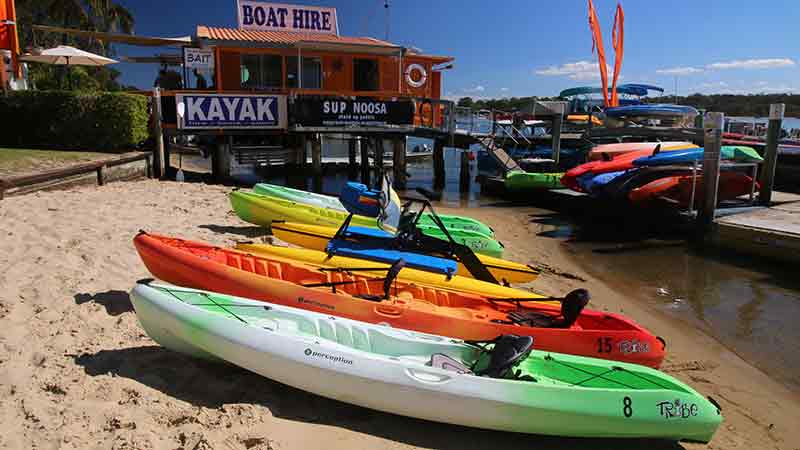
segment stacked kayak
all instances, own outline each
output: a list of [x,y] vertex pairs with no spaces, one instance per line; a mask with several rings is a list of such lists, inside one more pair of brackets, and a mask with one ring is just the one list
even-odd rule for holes
[[[698,206],[703,200],[702,175],[698,175],[695,179],[692,175],[684,175],[661,178],[630,191],[629,198],[633,203],[642,204],[651,202],[657,199],[674,202],[684,208],[692,206],[692,193],[694,189],[694,207]],[[732,171],[720,171],[718,190],[718,200],[730,200],[751,193],[751,189],[758,189],[758,182],[754,188],[752,177],[744,173]]]
[[[274,222],[289,222],[329,226],[339,228],[348,216],[347,212],[335,209],[250,192],[232,191],[229,195],[230,202],[238,217],[247,222],[260,226],[271,227]],[[459,223],[453,222],[446,229],[455,242],[470,247],[474,252],[497,257],[501,257],[503,252],[502,244],[493,238],[472,230],[459,228]],[[416,227],[425,234],[438,239],[447,240],[444,231],[436,225],[423,223]],[[378,228],[376,219],[357,215],[353,215],[350,224],[363,227]]]
[[659,145],[662,151],[685,149],[699,147],[689,142],[675,141],[670,141],[666,142],[632,142],[598,145],[592,148],[588,155],[588,161],[606,160],[635,151],[646,151],[653,152]]
[[[293,308],[278,301],[267,303],[211,292],[153,283],[137,285],[130,295],[141,325],[152,338],[167,348],[194,356],[227,361],[281,383],[322,396],[386,412],[440,422],[504,431],[582,437],[654,438],[708,442],[723,419],[717,404],[671,376],[643,366],[543,351],[539,338],[515,335],[492,336],[490,343],[470,343],[449,337],[375,325],[303,308],[304,302],[292,302]],[[299,297],[308,303],[318,302],[316,297]]]
[[[663,165],[690,164],[698,161],[702,161],[704,153],[704,148],[694,148],[667,152],[638,158],[633,161],[633,166],[652,166]],[[758,163],[764,160],[753,148],[740,146],[721,146],[720,159],[745,163]]]
[[[285,242],[305,248],[333,254],[329,246],[338,229],[331,227],[292,223],[275,223],[271,230],[273,235]],[[481,253],[475,254],[480,262],[486,267],[496,280],[511,283],[523,283],[532,281],[539,273],[527,265],[497,258]],[[362,255],[359,259],[370,259],[375,260],[379,258],[381,253],[391,253],[389,248],[376,248],[371,258]],[[458,262],[456,270],[454,274],[471,277],[472,275],[462,263]],[[380,230],[373,230],[373,239],[379,239]],[[391,246],[389,234],[385,232],[386,245]],[[361,229],[355,228],[356,231],[368,231]],[[347,229],[354,230],[354,226]],[[393,262],[397,259],[389,259]],[[405,260],[409,257],[404,255]]]
[[202,243],[156,235],[142,232],[134,238],[134,244],[144,264],[155,277],[174,284],[283,305],[365,322],[387,324],[392,327],[473,340],[490,340],[501,334],[515,334],[535,337],[538,349],[598,357],[658,367],[664,358],[663,342],[632,321],[620,315],[584,309],[588,301],[588,293],[580,290],[571,293],[561,300],[561,307],[527,298],[495,298],[410,283],[388,276],[381,278],[336,271],[324,271],[317,267],[267,256],[255,255]]
[[[253,193],[270,196],[323,208],[327,208],[347,213],[347,211],[342,203],[337,197],[300,190],[278,185],[259,183],[254,186]],[[494,237],[494,232],[490,227],[475,219],[463,216],[436,214],[448,230],[466,230],[482,234],[488,237]],[[436,227],[434,220],[430,213],[423,213],[418,222],[418,226]]]
[[516,171],[507,173],[504,182],[505,188],[512,192],[522,192],[530,190],[542,190],[563,188],[561,181],[564,173],[535,173]]

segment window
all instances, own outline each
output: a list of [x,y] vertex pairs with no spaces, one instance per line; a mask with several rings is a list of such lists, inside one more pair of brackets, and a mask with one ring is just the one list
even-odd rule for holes
[[272,90],[282,88],[282,58],[278,55],[269,55],[243,54],[241,58],[241,85],[243,89],[258,90]]
[[375,91],[379,90],[379,76],[378,61],[371,59],[359,59],[357,58],[353,60],[354,88],[355,91]]
[[[321,59],[317,57],[301,57],[302,61],[302,83],[301,87],[304,89],[322,89],[322,66]],[[287,68],[286,75],[286,86],[290,88],[298,88],[298,57],[286,57],[286,64]]]

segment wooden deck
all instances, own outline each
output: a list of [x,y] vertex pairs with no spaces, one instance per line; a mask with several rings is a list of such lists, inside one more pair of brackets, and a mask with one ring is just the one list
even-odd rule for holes
[[714,239],[721,247],[772,259],[788,261],[800,261],[800,195],[781,193],[775,193],[774,197],[775,201],[771,207],[760,207],[744,208],[739,211],[719,217],[715,220],[715,232]]

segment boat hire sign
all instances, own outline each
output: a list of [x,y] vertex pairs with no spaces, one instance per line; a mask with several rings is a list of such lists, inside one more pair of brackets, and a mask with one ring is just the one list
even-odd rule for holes
[[286,96],[278,95],[236,95],[214,94],[176,94],[176,100],[178,123],[178,128],[183,129],[282,129],[287,127],[287,109]]
[[252,31],[284,31],[338,35],[338,22],[335,8],[310,6],[291,5],[272,3],[250,0],[237,0],[237,6],[238,24],[240,29]]
[[306,127],[363,126],[413,125],[414,113],[414,106],[412,101],[389,101],[369,99],[301,99],[296,99],[293,105],[293,121],[298,125]]

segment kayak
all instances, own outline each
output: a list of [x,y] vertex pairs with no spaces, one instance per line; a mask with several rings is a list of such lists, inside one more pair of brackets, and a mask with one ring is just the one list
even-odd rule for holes
[[[355,274],[379,276],[389,269],[390,264],[334,255],[330,256],[326,252],[302,248],[277,246],[266,244],[238,243],[235,248],[241,251],[259,256],[282,259],[325,268],[350,272]],[[515,289],[458,275],[448,276],[406,267],[398,274],[398,279],[414,283],[457,291],[468,292],[491,297],[539,298],[539,295],[525,290]]]
[[614,199],[627,199],[631,190],[649,183],[657,179],[674,176],[683,176],[692,174],[692,168],[687,166],[648,166],[629,170],[600,187],[595,188],[594,195]]
[[640,104],[636,105],[631,105],[604,109],[606,116],[615,118],[622,117],[647,116],[668,116],[697,115],[698,111],[694,107],[682,105],[666,104]]
[[[667,152],[639,158],[633,161],[633,166],[651,166],[662,165],[689,164],[698,161],[702,161],[704,153],[704,148],[697,148]],[[730,160],[745,163],[755,163],[762,162],[763,158],[752,148],[744,146],[722,146],[720,158],[724,160]]]
[[652,438],[709,442],[723,419],[717,402],[705,398],[688,385],[662,372],[638,365],[542,351],[538,339],[511,335],[502,336],[482,346],[453,338],[381,326],[285,306],[154,282],[140,282],[132,290],[131,297],[139,322],[150,337],[167,348],[196,357],[226,361],[283,384],[318,395],[372,409],[426,420],[501,431],[595,438]]
[[[344,206],[337,197],[300,190],[278,185],[263,183],[254,185],[253,192],[257,194],[266,195],[309,205],[347,212]],[[466,230],[483,234],[490,238],[494,238],[494,232],[490,227],[475,219],[464,216],[436,214],[448,230]],[[431,213],[423,213],[419,220],[418,225],[436,226]]]
[[603,160],[608,158],[612,158],[635,151],[648,151],[652,152],[656,147],[660,145],[662,151],[675,150],[699,147],[689,142],[675,141],[668,141],[666,142],[630,142],[598,145],[592,148],[588,155],[589,161]]
[[580,185],[584,191],[597,196],[605,186],[617,178],[627,173],[629,171],[614,171],[616,172],[611,172],[599,174],[590,173],[592,176],[581,180]]
[[[273,235],[285,242],[305,248],[319,251],[326,252],[330,240],[334,238],[337,228],[287,222],[273,225],[271,230]],[[476,254],[479,260],[486,266],[489,271],[497,280],[509,283],[526,283],[534,280],[538,274],[536,270],[527,265],[489,256],[484,254]],[[463,264],[459,263],[455,275],[472,277],[472,275]]]
[[[702,174],[698,174],[694,183],[692,175],[666,177],[656,180],[631,191],[628,196],[633,203],[647,203],[660,198],[677,203],[684,208],[688,208],[692,201],[692,189],[695,182],[694,197],[694,206],[698,207],[701,203],[703,198],[702,179]],[[752,177],[741,172],[731,171],[722,171],[720,175],[718,189],[718,201],[731,200],[750,193],[753,188],[753,181]],[[755,190],[759,189],[758,183],[756,182]]]
[[522,334],[536,337],[539,349],[611,359],[658,367],[664,358],[663,342],[629,319],[620,315],[583,309],[588,299],[587,291],[571,293],[563,301],[561,307],[527,298],[522,301],[494,298],[414,284],[393,278],[391,272],[383,278],[320,270],[316,267],[286,260],[255,255],[202,243],[143,233],[134,238],[134,244],[144,264],[156,278],[178,285],[255,299],[371,323],[385,323],[392,327],[451,336],[462,339],[480,340],[491,339],[502,334]]
[[[270,196],[240,191],[232,191],[229,195],[231,204],[238,217],[247,222],[269,228],[273,222],[281,222],[285,221],[329,226],[339,228],[347,217],[348,213],[328,208],[318,207]],[[501,257],[503,252],[503,245],[494,239],[477,232],[466,230],[454,229],[448,231],[455,242],[468,246],[475,252],[497,257]],[[350,223],[355,226],[378,228],[377,219],[358,215],[354,215]],[[426,235],[447,241],[447,237],[441,229],[433,225],[421,225],[417,227]]]
[[556,189],[564,187],[560,181],[564,173],[532,173],[528,172],[512,171],[506,175],[504,182],[506,188],[510,191],[521,191],[547,189]]
[[575,167],[566,172],[561,181],[564,185],[571,189],[581,192],[585,192],[578,182],[579,177],[583,177],[584,181],[592,176],[610,172],[624,171],[633,168],[633,161],[642,157],[651,155],[653,151],[647,150],[634,151],[615,157],[609,161],[591,161]]

